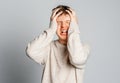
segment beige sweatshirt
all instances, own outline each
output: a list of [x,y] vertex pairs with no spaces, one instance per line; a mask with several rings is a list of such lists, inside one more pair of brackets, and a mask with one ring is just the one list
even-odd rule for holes
[[89,49],[88,45],[83,45],[80,40],[80,37],[79,32],[70,29],[68,33],[68,40],[67,45],[60,44],[58,40],[53,40],[53,38],[55,34],[56,31],[54,29],[50,28],[46,30],[32,41],[28,44],[27,49],[27,55],[32,59],[38,63],[44,65],[44,69],[42,77],[42,83],[83,83],[83,79],[84,75],[85,65],[87,61],[89,53]]

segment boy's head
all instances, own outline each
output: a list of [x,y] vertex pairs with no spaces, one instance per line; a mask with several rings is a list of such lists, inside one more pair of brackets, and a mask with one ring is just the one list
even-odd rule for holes
[[73,12],[69,9],[71,8],[68,6],[62,5],[60,5],[56,7],[52,10],[53,13],[56,9],[60,9],[55,13],[57,14],[62,11],[62,13],[58,16],[56,20],[58,28],[57,27],[57,32],[56,32],[60,42],[64,44],[66,44],[68,36],[68,30],[70,25],[71,19],[69,14],[66,10],[70,11],[71,12]]

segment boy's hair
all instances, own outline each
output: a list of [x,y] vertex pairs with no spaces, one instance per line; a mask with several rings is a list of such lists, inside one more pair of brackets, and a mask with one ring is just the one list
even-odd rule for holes
[[61,14],[67,14],[69,13],[65,10],[67,10],[71,12],[70,7],[65,5],[58,5],[58,6],[52,9],[52,12],[57,9],[59,8],[61,9],[57,12],[56,13],[56,14],[62,11],[63,13]]

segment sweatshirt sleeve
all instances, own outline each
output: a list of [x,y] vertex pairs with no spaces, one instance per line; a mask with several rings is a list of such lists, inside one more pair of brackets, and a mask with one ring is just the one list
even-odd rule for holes
[[67,45],[69,53],[69,55],[70,63],[77,68],[84,68],[87,61],[89,55],[90,49],[89,45],[85,44],[82,44],[81,42],[79,33],[80,33],[78,29],[74,30],[70,29],[68,33],[68,41]]
[[46,30],[32,41],[28,43],[26,50],[26,52],[28,56],[29,57],[35,61],[40,64],[43,64],[44,65],[46,61],[47,57],[49,54],[50,48],[50,44],[54,36],[55,32],[55,30],[51,28],[50,28]]

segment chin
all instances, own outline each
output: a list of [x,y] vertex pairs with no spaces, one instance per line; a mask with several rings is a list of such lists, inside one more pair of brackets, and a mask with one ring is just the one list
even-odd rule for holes
[[59,36],[59,39],[65,41],[67,41],[67,36]]

